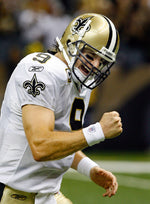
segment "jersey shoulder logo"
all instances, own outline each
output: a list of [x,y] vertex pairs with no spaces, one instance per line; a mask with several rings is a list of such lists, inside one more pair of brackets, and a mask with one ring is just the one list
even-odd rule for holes
[[[79,33],[82,28],[84,28],[84,27],[88,21],[89,20],[93,17],[88,17],[86,18],[79,18],[76,20],[74,25],[72,29],[73,34]],[[89,25],[86,30],[86,32],[90,30],[91,26]]]
[[42,72],[44,68],[43,66],[32,66],[30,67],[29,67],[28,71],[31,72]]
[[40,95],[40,89],[42,92],[45,88],[45,84],[42,82],[38,82],[37,79],[36,74],[34,74],[30,82],[29,80],[28,80],[23,83],[23,86],[26,90],[28,87],[28,94],[30,94],[34,97],[37,97],[35,96]]

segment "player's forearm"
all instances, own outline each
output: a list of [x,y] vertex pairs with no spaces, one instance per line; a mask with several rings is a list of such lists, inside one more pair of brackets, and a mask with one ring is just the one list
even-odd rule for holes
[[30,132],[30,131],[33,128],[29,128],[29,132],[26,128],[26,133],[32,152],[33,156],[36,161],[44,161],[60,159],[80,150],[104,140],[104,135],[101,127],[99,123],[94,124],[88,127],[81,130],[70,132],[57,131],[53,131],[42,129],[42,127],[38,128],[34,128],[34,130]]
[[100,123],[96,123],[80,130],[72,132],[44,131],[46,130],[41,131],[41,129],[36,130],[36,132],[34,129],[34,136],[33,134],[29,135],[29,132],[27,135],[28,138],[32,137],[32,141],[30,144],[34,158],[38,161],[54,160],[62,158],[67,156],[73,153],[83,149],[87,147],[87,146],[91,146],[104,140],[105,139]]
[[78,130],[80,131],[68,132],[61,132],[53,131],[48,134],[44,134],[47,136],[43,137],[38,137],[41,139],[37,140],[37,139],[31,144],[30,144],[33,156],[36,161],[43,161],[54,160],[62,158],[67,156],[71,154],[88,146],[88,145],[84,136],[82,130]]
[[98,143],[102,141],[106,138],[112,138],[118,136],[122,132],[122,128],[121,119],[118,113],[116,112],[105,113],[102,117],[100,121],[87,127],[77,131],[71,132],[64,132],[62,131],[58,132],[54,131],[55,121],[55,115],[53,111],[49,109],[40,106],[32,105],[26,105],[22,107],[22,119],[25,132],[27,138],[32,151],[33,156],[35,160],[40,161],[53,160],[62,158],[87,147],[87,146],[91,146]]

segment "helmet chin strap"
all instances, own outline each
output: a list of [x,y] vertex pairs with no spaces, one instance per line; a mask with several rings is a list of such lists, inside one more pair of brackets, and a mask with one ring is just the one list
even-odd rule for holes
[[[63,52],[64,57],[67,62],[68,65],[71,70],[72,70],[72,67],[74,63],[75,58],[74,60],[75,57],[71,57],[71,61],[69,58],[60,40],[57,36],[56,39],[56,40],[58,44],[59,48],[59,50]],[[78,77],[82,80],[86,79],[85,78],[85,77],[77,67],[75,67],[75,72]],[[81,83],[80,82],[73,72],[72,73],[72,78],[75,83],[78,84],[78,88],[79,87]]]
[[[58,44],[59,48],[60,51],[63,52],[63,55],[65,59],[66,60],[68,65],[71,70],[72,68],[72,64],[73,66],[74,60],[72,56],[71,61],[69,58],[60,40],[57,36],[56,39],[56,40]],[[75,76],[73,72],[72,73],[72,77],[74,82],[79,85],[80,82],[79,81],[76,76]],[[79,73],[79,69],[76,68],[76,69]]]
[[59,38],[57,37],[56,36],[56,40],[58,44],[59,48],[60,51],[63,52],[64,57],[67,62],[68,66],[71,68],[70,66],[71,64],[71,62],[62,44]]
[[[76,67],[74,67],[74,69],[75,75],[73,72],[72,74],[73,80],[76,82],[74,83],[78,83],[76,84],[80,83],[78,79],[79,78],[81,81],[85,81],[83,80],[87,77]],[[78,75],[78,78],[75,76],[76,73],[77,77]]]

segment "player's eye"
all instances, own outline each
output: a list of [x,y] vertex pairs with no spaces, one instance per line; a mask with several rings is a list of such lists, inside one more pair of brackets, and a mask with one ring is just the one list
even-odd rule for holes
[[86,54],[86,56],[89,60],[93,61],[94,59],[94,57],[88,54]]

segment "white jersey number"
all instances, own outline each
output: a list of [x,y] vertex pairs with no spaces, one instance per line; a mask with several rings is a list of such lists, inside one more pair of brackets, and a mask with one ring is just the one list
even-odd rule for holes
[[37,61],[41,63],[46,63],[47,61],[48,60],[52,57],[48,54],[44,53],[40,53],[36,55],[37,56],[32,59],[35,61]]

